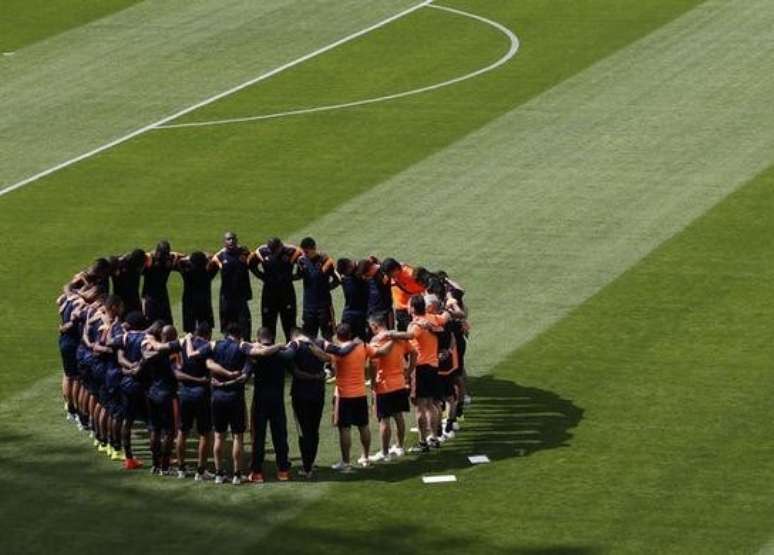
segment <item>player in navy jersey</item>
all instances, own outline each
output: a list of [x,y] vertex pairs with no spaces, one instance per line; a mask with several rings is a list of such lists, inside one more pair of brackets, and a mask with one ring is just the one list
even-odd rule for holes
[[79,294],[73,292],[61,295],[57,302],[60,316],[59,337],[59,348],[62,361],[63,372],[62,381],[62,392],[68,421],[77,422],[77,413],[75,395],[78,371],[76,352],[80,340],[78,322],[80,312],[85,306],[85,302]]
[[110,262],[105,258],[98,258],[89,268],[78,273],[65,286],[63,291],[67,294],[71,294],[86,288],[93,287],[100,293],[107,294],[109,290],[109,277],[111,269]]
[[168,241],[164,240],[159,242],[154,251],[146,254],[145,263],[143,270],[143,278],[142,297],[144,313],[147,321],[151,322],[160,320],[168,324],[173,324],[173,320],[171,310],[167,286],[169,275],[176,268],[181,255],[171,251],[171,247]]
[[[364,278],[368,285],[368,304],[367,313],[369,317],[373,315],[381,314],[386,316],[386,325],[388,329],[394,328],[394,317],[391,279],[382,270],[378,260],[374,257],[369,257],[358,262],[356,273]],[[367,331],[370,340],[370,328]]]
[[276,328],[278,316],[281,321],[286,340],[290,340],[290,330],[295,327],[297,316],[297,305],[295,289],[293,283],[293,273],[294,265],[303,253],[299,248],[292,245],[285,245],[278,237],[273,237],[265,244],[258,247],[255,252],[256,263],[252,271],[263,283],[261,299],[262,327],[268,328],[276,338]]
[[144,318],[141,312],[135,311],[128,314],[126,318],[127,329],[118,345],[117,359],[122,371],[122,378],[120,384],[121,405],[120,412],[122,419],[122,445],[124,452],[124,469],[133,470],[142,467],[142,462],[134,458],[131,441],[131,433],[133,424],[136,418],[145,416],[146,410],[146,403],[142,377],[143,366],[142,343],[145,339]]
[[303,299],[303,312],[302,317],[304,334],[311,338],[317,337],[319,331],[324,338],[330,340],[333,336],[334,317],[331,292],[339,285],[340,281],[336,273],[333,260],[327,255],[317,251],[316,241],[310,237],[305,237],[300,244],[303,254],[297,261],[296,277],[302,279],[304,288]]
[[156,321],[144,339],[141,346],[143,360],[150,377],[150,386],[147,393],[150,436],[150,447],[153,463],[152,474],[163,475],[168,473],[173,440],[176,431],[173,406],[177,390],[177,383],[173,367],[177,362],[180,346],[175,328],[170,325],[162,325],[162,321]]
[[237,236],[232,232],[227,232],[224,236],[224,247],[211,260],[219,269],[221,278],[220,299],[220,325],[222,334],[226,332],[229,323],[237,324],[243,337],[250,337],[251,331],[251,316],[248,303],[252,298],[252,291],[250,281],[250,266],[255,263],[255,258],[249,250],[238,244]]
[[257,344],[243,342],[242,350],[248,357],[248,363],[251,367],[249,371],[254,376],[254,394],[251,412],[252,424],[252,450],[250,482],[263,483],[263,469],[267,424],[271,429],[272,442],[276,456],[277,476],[279,481],[288,481],[290,464],[287,437],[287,424],[284,400],[284,392],[285,376],[289,369],[289,365],[293,358],[294,352],[274,345],[274,339],[270,329],[263,327],[258,331]]
[[120,391],[119,391],[121,372],[117,359],[116,351],[125,330],[121,318],[123,307],[119,299],[114,295],[115,305],[110,298],[106,302],[106,308],[108,320],[101,329],[99,344],[106,348],[99,358],[104,369],[104,380],[100,389],[99,401],[101,406],[101,411],[98,417],[102,429],[107,441],[104,451],[113,460],[119,460],[123,458],[121,453],[120,404]]
[[319,429],[325,403],[325,364],[330,358],[321,350],[322,339],[319,344],[312,341],[296,328],[291,333],[291,341],[287,346],[294,354],[292,371],[291,398],[294,416],[298,431],[298,440],[302,463],[302,468],[299,475],[311,480],[319,444]]
[[342,258],[337,261],[337,271],[340,277],[342,289],[344,293],[345,304],[340,322],[350,324],[353,336],[367,342],[367,317],[369,301],[369,283],[363,275],[357,272],[358,266],[355,261],[346,258]]
[[198,435],[198,458],[195,476],[195,480],[199,481],[211,478],[206,468],[212,433],[210,386],[210,377],[206,362],[212,353],[211,336],[211,328],[207,322],[199,322],[194,335],[186,336],[181,343],[182,364],[175,370],[178,386],[180,425],[177,435],[176,448],[178,463],[178,478],[185,478],[187,474],[186,461],[186,441],[195,421]]
[[204,253],[199,250],[178,260],[177,269],[181,275],[183,283],[182,305],[183,321],[183,329],[188,333],[194,333],[200,323],[207,323],[210,329],[214,328],[214,319],[211,294],[211,283],[218,271],[218,266]]
[[129,254],[119,257],[115,263],[111,275],[113,287],[113,293],[121,298],[126,312],[138,311],[142,312],[142,305],[140,297],[140,285],[141,279],[146,263],[146,252],[140,249],[135,249]]

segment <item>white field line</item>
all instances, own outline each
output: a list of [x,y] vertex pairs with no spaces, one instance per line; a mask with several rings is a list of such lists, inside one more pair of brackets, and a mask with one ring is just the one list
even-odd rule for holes
[[426,7],[450,12],[480,21],[495,28],[507,36],[510,42],[510,47],[507,53],[492,64],[462,76],[424,87],[388,95],[356,101],[261,115],[244,117],[175,124],[157,125],[157,129],[166,129],[209,126],[249,122],[335,110],[383,102],[429,92],[456,84],[474,78],[498,68],[514,57],[518,51],[520,44],[517,35],[511,30],[497,22],[472,13],[444,6],[429,3]]
[[96,155],[173,120],[271,77],[371,32],[405,16],[429,4],[433,0],[424,0],[415,5],[370,26],[347,36],[249,80],[220,93],[210,97],[181,110],[111,141],[80,155],[58,164],[13,184],[0,189],[0,197],[24,186],[72,165]]

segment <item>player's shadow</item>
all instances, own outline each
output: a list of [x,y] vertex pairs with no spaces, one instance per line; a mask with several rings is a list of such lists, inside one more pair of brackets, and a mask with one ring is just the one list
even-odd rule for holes
[[[470,467],[468,455],[487,455],[491,461],[529,456],[539,451],[570,446],[573,430],[583,418],[583,409],[553,392],[537,388],[524,386],[494,376],[470,377],[468,383],[474,401],[466,410],[466,414],[456,438],[431,453],[373,466],[349,475],[339,475],[326,470],[319,474],[319,479],[342,480],[365,480],[398,481],[422,475],[443,473]],[[357,434],[353,429],[353,454],[358,452]],[[380,438],[373,436],[372,441],[372,452],[378,448]],[[408,434],[412,442],[416,434]],[[412,416],[407,421],[414,421]]]

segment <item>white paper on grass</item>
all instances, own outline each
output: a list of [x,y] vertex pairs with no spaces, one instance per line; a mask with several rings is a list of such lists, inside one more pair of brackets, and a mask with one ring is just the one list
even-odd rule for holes
[[483,464],[491,462],[487,455],[474,455],[468,457],[470,463],[473,464]]
[[424,476],[422,479],[423,483],[429,484],[436,483],[456,482],[456,476],[452,475],[438,475],[436,476]]

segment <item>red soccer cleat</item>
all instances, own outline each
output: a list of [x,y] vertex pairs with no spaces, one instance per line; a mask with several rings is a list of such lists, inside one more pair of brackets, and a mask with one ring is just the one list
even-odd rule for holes
[[135,458],[126,458],[123,463],[123,468],[126,470],[134,470],[139,469],[143,467],[143,463],[139,460]]
[[284,482],[290,480],[290,475],[288,471],[278,471],[277,476],[278,481]]
[[264,478],[261,472],[251,472],[248,477],[248,481],[252,483],[260,484],[264,483]]

